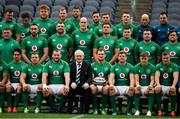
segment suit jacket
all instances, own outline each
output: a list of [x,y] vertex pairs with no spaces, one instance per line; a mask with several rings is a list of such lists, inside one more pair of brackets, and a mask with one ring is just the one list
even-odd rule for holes
[[[85,82],[86,83],[90,84],[92,80],[92,72],[91,65],[88,63],[84,61],[82,63],[80,75],[80,84],[78,84],[82,86]],[[76,76],[77,70],[76,72],[77,68],[76,70],[77,65],[76,67],[76,61],[73,62],[69,64],[70,66],[70,72],[71,84],[73,82],[77,83],[76,80]]]

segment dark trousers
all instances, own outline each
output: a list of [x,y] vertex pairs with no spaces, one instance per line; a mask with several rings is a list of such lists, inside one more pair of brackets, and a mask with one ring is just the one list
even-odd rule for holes
[[79,112],[84,113],[88,113],[89,109],[89,105],[90,101],[91,92],[90,88],[86,89],[85,89],[80,86],[79,86],[75,89],[71,89],[69,94],[68,103],[68,109],[69,113],[72,113],[73,105],[73,104],[75,100],[75,95],[78,95],[76,94],[80,95],[84,96],[83,97],[81,104],[81,108],[80,109],[81,111]]

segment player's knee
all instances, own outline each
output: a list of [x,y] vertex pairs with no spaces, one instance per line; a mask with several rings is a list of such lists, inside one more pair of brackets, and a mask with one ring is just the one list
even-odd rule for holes
[[148,94],[154,94],[154,89],[150,89],[152,90],[148,90]]
[[92,87],[91,85],[91,92],[92,94],[96,94],[97,92],[97,87],[93,85]]
[[102,89],[102,93],[105,95],[108,95],[108,86],[104,86]]
[[129,96],[133,96],[135,92],[135,91],[134,87],[129,87],[127,94]]
[[0,86],[0,92],[5,92],[5,86]]
[[13,87],[11,86],[13,85],[6,85],[6,92],[12,92]]
[[116,94],[114,86],[113,86],[109,87],[108,91],[109,89],[109,94],[110,96],[114,96]]
[[161,87],[156,87],[155,89],[155,93],[158,94],[162,92],[162,91]]
[[136,87],[135,90],[135,94],[140,94],[141,92],[141,88],[140,87]]
[[171,96],[175,96],[176,94],[176,88],[170,88],[169,91],[168,95]]

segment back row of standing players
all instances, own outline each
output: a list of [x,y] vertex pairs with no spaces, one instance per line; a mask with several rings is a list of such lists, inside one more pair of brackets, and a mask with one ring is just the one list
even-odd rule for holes
[[72,57],[73,52],[77,49],[81,49],[85,54],[85,61],[91,62],[97,59],[96,52],[98,48],[103,48],[106,52],[106,60],[112,64],[117,60],[118,54],[120,50],[124,50],[127,54],[127,61],[133,65],[140,61],[138,61],[139,54],[142,52],[148,52],[150,58],[149,59],[151,63],[156,64],[160,61],[160,55],[162,51],[167,51],[170,53],[171,59],[174,62],[178,65],[180,65],[178,61],[180,57],[180,45],[178,42],[178,36],[179,34],[178,29],[175,31],[173,26],[168,24],[168,16],[164,11],[160,15],[160,25],[154,28],[149,23],[149,17],[147,14],[143,14],[141,19],[141,23],[138,27],[133,24],[130,19],[131,18],[130,14],[126,12],[122,14],[122,23],[115,25],[111,24],[110,15],[107,13],[102,14],[102,20],[100,20],[100,15],[98,12],[94,12],[92,16],[93,21],[94,22],[88,25],[88,20],[84,17],[80,18],[80,8],[75,6],[72,11],[73,17],[67,20],[67,12],[65,8],[59,8],[59,20],[53,22],[49,17],[49,7],[46,5],[41,5],[39,9],[39,18],[34,19],[30,24],[31,19],[27,12],[21,15],[22,23],[18,24],[13,20],[13,11],[9,9],[5,11],[4,15],[4,19],[0,23],[0,31],[2,40],[0,42],[2,59],[8,64],[12,59],[12,51],[16,48],[21,47],[22,51],[22,58],[26,63],[30,63],[30,57],[33,52],[40,54],[40,62],[44,62],[47,58],[49,54],[50,57],[54,49],[61,50],[62,54],[62,59],[69,62]]

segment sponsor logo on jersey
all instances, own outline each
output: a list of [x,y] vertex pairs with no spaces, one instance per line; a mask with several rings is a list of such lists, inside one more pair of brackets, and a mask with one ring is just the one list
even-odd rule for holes
[[170,56],[175,56],[176,54],[176,52],[172,51],[170,52]]
[[59,76],[59,71],[55,70],[53,73],[53,75],[57,76],[58,74]]
[[109,46],[107,45],[105,45],[104,48],[104,50],[109,50]]
[[35,51],[37,50],[37,46],[32,46],[32,50]]
[[168,77],[168,73],[164,73],[163,76],[163,78],[167,79]]
[[101,71],[98,75],[99,77],[103,77],[104,75],[103,71],[102,73]]
[[46,28],[41,28],[41,33],[45,33],[46,32]]
[[147,78],[146,74],[142,74],[141,77],[141,79],[146,79]]
[[85,40],[80,40],[80,44],[83,45],[85,45],[86,41],[85,43]]
[[129,52],[129,48],[127,47],[125,47],[124,49],[124,53],[125,51],[126,53]]
[[20,71],[16,70],[14,73],[15,76],[20,76]]
[[57,49],[61,49],[62,47],[62,45],[61,44],[57,44]]
[[25,33],[21,33],[21,38],[24,38],[25,37]]
[[125,74],[124,73],[120,73],[119,77],[120,75],[120,78],[125,78]]
[[37,74],[33,73],[32,76],[33,79],[36,79],[37,78]]

